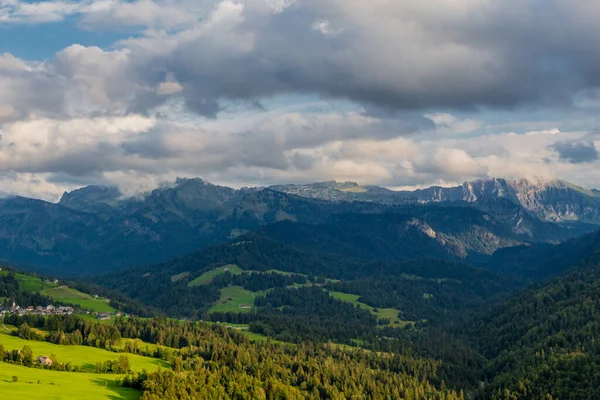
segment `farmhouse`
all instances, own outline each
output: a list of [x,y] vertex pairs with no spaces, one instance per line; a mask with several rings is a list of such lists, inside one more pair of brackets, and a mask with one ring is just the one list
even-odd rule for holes
[[99,313],[97,319],[100,320],[110,320],[111,316],[110,313],[106,312],[104,313]]
[[43,365],[48,365],[48,366],[52,365],[53,361],[48,357],[46,356],[40,355],[37,359],[38,362]]

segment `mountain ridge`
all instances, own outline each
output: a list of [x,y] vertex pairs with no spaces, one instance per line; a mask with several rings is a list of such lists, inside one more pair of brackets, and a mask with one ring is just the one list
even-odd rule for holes
[[[578,222],[600,224],[600,189],[586,189],[561,179],[520,179],[512,181],[500,178],[483,179],[465,182],[461,185],[451,187],[433,186],[423,189],[395,191],[384,187],[369,185],[362,186],[355,182],[348,181],[344,182],[326,181],[307,184],[273,185],[266,188],[260,187],[236,189],[212,184],[200,178],[178,178],[174,185],[158,188],[141,196],[126,198],[114,187],[89,186],[64,193],[58,204],[85,211],[110,213],[110,208],[123,208],[151,198],[161,198],[165,202],[170,202],[166,197],[175,196],[188,207],[206,210],[224,205],[242,195],[267,189],[301,197],[328,201],[345,202],[370,202],[391,205],[414,203],[439,203],[460,202],[475,203],[483,197],[505,198],[520,206],[540,219],[551,222],[564,223]],[[202,205],[194,201],[198,198],[202,198]]]
[[[543,220],[560,223],[580,222],[600,224],[600,190],[589,190],[563,180],[523,179],[512,181],[499,178],[490,179],[471,181],[458,186],[450,187],[434,186],[424,189],[395,191],[375,186],[360,186],[353,182],[329,182],[301,185],[277,185],[270,188],[292,194],[332,201],[368,201],[389,204],[453,202],[464,201],[472,204],[483,197],[489,196],[508,199]],[[363,190],[347,191],[339,189],[346,187],[357,187]]]

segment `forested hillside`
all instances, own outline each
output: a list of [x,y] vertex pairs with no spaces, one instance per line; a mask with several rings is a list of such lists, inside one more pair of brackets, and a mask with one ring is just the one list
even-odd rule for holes
[[563,399],[599,398],[598,373],[600,366],[600,347],[597,342],[600,331],[599,311],[600,307],[600,245],[594,254],[590,255],[574,270],[548,284],[533,288],[493,310],[477,323],[471,335],[478,341],[477,345],[491,361],[486,372],[487,385],[483,396],[501,399],[509,398],[520,399],[556,398]]
[[[596,389],[578,384],[580,375],[593,382],[597,355],[595,341],[600,329],[595,323],[600,295],[599,234],[592,234],[558,245],[535,245],[507,250],[493,256],[490,266],[503,274],[453,261],[432,258],[403,261],[402,243],[393,243],[386,228],[401,225],[398,215],[377,215],[367,223],[362,217],[342,219],[323,226],[282,222],[227,244],[213,246],[167,263],[131,269],[99,277],[98,282],[108,287],[123,291],[136,299],[162,309],[168,314],[187,315],[244,326],[251,332],[285,342],[332,342],[376,350],[414,354],[440,360],[448,384],[483,398],[540,398],[549,394],[556,398],[578,398]],[[529,281],[566,273],[549,284],[541,283],[510,300]],[[238,303],[226,298],[233,288],[240,288],[253,296]],[[528,266],[519,271],[516,254],[523,254],[522,264]],[[218,306],[222,302],[240,305],[230,308]],[[358,229],[364,221],[370,229]],[[456,233],[462,229],[459,223],[453,228]]]

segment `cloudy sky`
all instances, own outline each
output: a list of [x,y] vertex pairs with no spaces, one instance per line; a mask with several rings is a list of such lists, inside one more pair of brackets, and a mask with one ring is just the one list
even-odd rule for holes
[[146,190],[179,177],[201,177],[216,183],[238,186],[330,180],[348,180],[397,188],[449,185],[486,177],[559,177],[590,188],[600,187],[600,2],[585,0],[155,0],[128,1],[110,0],[0,0],[0,192],[56,200],[63,191],[89,184],[117,184],[126,194]]

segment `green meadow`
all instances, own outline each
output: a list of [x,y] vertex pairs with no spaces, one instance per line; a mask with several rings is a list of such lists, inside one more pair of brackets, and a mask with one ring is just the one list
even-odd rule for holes
[[[5,350],[21,349],[26,345],[30,346],[35,356],[43,355],[48,356],[55,354],[59,362],[64,363],[70,362],[74,365],[83,367],[90,371],[95,371],[95,363],[111,360],[116,360],[122,353],[117,353],[97,348],[85,346],[74,346],[58,345],[46,342],[21,339],[20,337],[11,336],[9,332],[2,330],[0,333],[0,343],[4,346]],[[163,360],[140,356],[135,354],[125,353],[128,357],[133,370],[138,371],[145,369],[149,371],[153,371],[159,366],[168,368],[168,364]]]
[[206,272],[201,275],[188,283],[189,286],[193,286],[206,285],[211,283],[213,279],[217,276],[226,273],[224,272],[229,272],[234,275],[241,275],[244,271],[236,265],[231,264],[221,267]]
[[[50,297],[55,301],[78,306],[87,309],[98,312],[115,312],[115,309],[106,302],[100,299],[95,299],[91,296],[66,286],[60,286],[56,283],[52,282],[46,282],[40,278],[18,273],[14,274],[19,283],[20,290],[28,292],[38,292],[43,295]],[[2,270],[0,275],[8,275],[10,271]]]
[[[214,306],[209,309],[209,313],[216,312],[249,312],[253,307],[255,294],[252,292],[238,286],[229,286],[221,290],[221,296],[218,302]],[[250,308],[240,308],[245,305],[250,306]]]
[[100,299],[96,299],[89,295],[68,287],[66,285],[40,291],[40,294],[51,297],[55,301],[68,304],[76,305],[86,309],[98,312],[115,312],[114,308],[110,306],[108,302]]
[[[37,292],[41,291],[45,289],[54,288],[58,286],[55,282],[45,282],[40,278],[22,274],[15,273],[15,277],[19,283],[20,290],[30,292]],[[0,271],[0,275],[4,276],[9,274],[9,271],[4,270]]]
[[[115,400],[138,400],[141,392],[133,389],[120,387],[117,383],[118,376],[106,374],[71,373],[31,368],[0,362],[0,399],[6,400],[42,399],[47,400],[79,399],[94,400],[110,399]],[[13,382],[14,375],[18,378],[18,382]]]
[[349,302],[360,307],[369,311],[379,319],[390,319],[390,324],[394,327],[403,327],[407,325],[413,323],[410,321],[405,321],[398,318],[399,310],[391,308],[378,308],[376,312],[375,308],[364,303],[359,302],[358,300],[361,296],[340,292],[329,292],[331,296],[339,300]]

